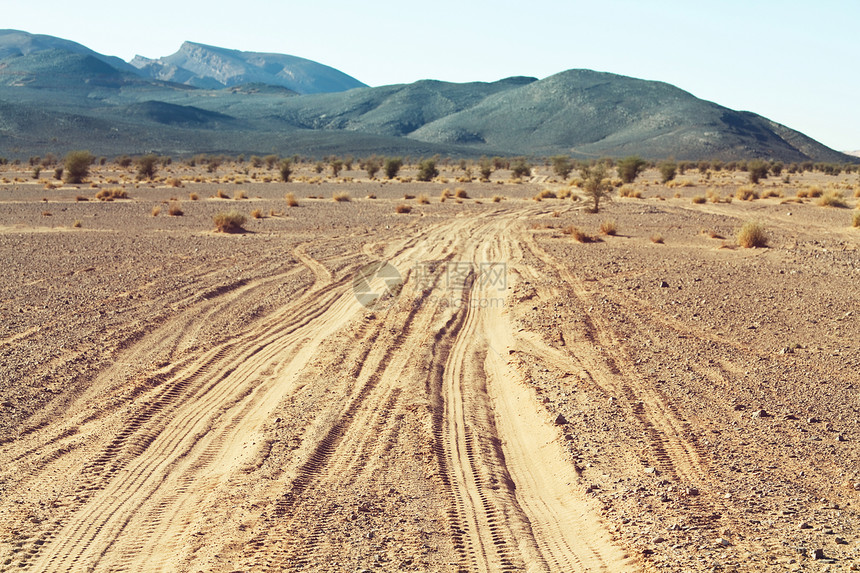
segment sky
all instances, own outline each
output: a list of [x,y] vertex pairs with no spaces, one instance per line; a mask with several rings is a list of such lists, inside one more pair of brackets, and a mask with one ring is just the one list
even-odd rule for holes
[[119,6],[112,0],[2,0],[0,27],[56,36],[78,42],[98,52],[128,60],[138,54],[155,59],[176,52],[184,40],[241,50],[291,54],[332,66],[373,87],[432,78],[450,82],[493,81],[512,76],[546,77],[576,67],[671,83],[703,99],[734,109],[752,111],[798,130],[837,150],[860,150],[860,73],[858,69],[860,4],[857,0],[780,1],[764,0],[730,0],[701,3],[673,0],[530,0],[437,0],[431,3],[411,3],[388,0],[304,0],[182,1],[155,0]]

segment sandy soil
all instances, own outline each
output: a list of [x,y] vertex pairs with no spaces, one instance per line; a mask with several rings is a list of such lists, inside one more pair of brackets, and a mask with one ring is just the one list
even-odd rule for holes
[[[512,183],[499,171],[491,183],[458,183],[452,166],[434,183],[367,181],[356,171],[339,180],[316,176],[307,166],[292,183],[265,182],[225,169],[217,176],[176,165],[160,175],[182,177],[183,187],[131,182],[130,172],[98,168],[90,185],[49,189],[23,172],[0,171],[0,249],[5,271],[0,291],[0,571],[860,571],[860,288],[860,229],[850,227],[857,177],[807,174],[758,186],[779,196],[751,201],[693,203],[711,187],[728,196],[743,184],[743,174],[681,175],[678,187],[665,187],[649,172],[633,186],[643,198],[617,198],[593,215],[572,199],[532,199],[540,190],[569,188],[543,167],[530,182]],[[839,187],[848,198],[847,210],[794,199],[797,191],[811,185]],[[769,248],[738,249],[733,234],[751,218],[763,224],[769,236]],[[212,215],[233,209],[250,215],[244,234],[213,233]],[[130,199],[94,201],[97,190],[124,187]],[[584,245],[563,231],[572,224],[601,239]],[[464,188],[470,198],[438,200],[444,189]],[[184,216],[167,216],[169,199],[181,200]],[[614,220],[618,234],[599,237],[598,226]],[[301,206],[287,207],[285,192],[294,192]],[[336,192],[349,192],[352,201],[334,202]],[[400,203],[413,207],[408,215],[394,212]]]

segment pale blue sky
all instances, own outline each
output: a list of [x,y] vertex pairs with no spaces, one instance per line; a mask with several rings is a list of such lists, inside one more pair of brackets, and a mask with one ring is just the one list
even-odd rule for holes
[[729,0],[702,5],[674,0],[561,1],[557,0],[433,1],[425,5],[387,0],[318,0],[301,2],[265,0],[188,2],[149,0],[119,6],[112,0],[2,0],[0,27],[58,36],[82,43],[97,51],[130,60],[137,53],[151,58],[172,54],[185,39],[240,50],[288,53],[332,66],[372,86],[409,82],[426,78],[454,81],[492,81],[519,74],[541,78],[572,68],[585,68],[668,82],[701,97],[735,109],[753,111],[801,131],[838,150],[860,149],[860,69],[860,3],[855,0],[783,1]]

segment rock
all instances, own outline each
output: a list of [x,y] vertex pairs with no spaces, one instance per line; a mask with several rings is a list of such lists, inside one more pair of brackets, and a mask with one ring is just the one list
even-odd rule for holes
[[657,544],[662,543],[666,541],[666,539],[660,536],[658,536],[652,540],[652,543]]
[[568,424],[568,420],[561,414],[559,413],[554,421],[555,425],[564,425]]
[[645,473],[656,475],[658,473],[657,472],[656,468],[650,467],[646,467],[644,471],[645,471]]
[[669,288],[669,284],[665,281],[661,281],[659,286],[661,287],[659,288]]
[[717,544],[723,547],[727,547],[731,545],[731,542],[727,539],[722,537],[717,539]]
[[825,555],[824,554],[824,550],[821,548],[817,548],[813,550],[813,556],[812,554],[813,559],[817,560],[826,559]]
[[770,417],[770,414],[763,409],[760,409],[756,411],[752,414],[753,419],[754,418],[765,418]]
[[818,418],[814,417],[810,417],[807,419],[807,423],[813,424],[814,423],[818,423],[820,420]]
[[699,489],[695,488],[690,487],[692,488],[687,488],[685,492],[687,496],[693,497],[699,495]]
[[840,537],[836,537],[834,540],[837,545],[847,545],[848,543],[845,539]]
[[806,522],[801,522],[798,526],[799,529],[803,530],[812,529],[812,526]]
[[836,439],[840,442],[844,442],[846,441],[846,437],[842,434],[838,434]]

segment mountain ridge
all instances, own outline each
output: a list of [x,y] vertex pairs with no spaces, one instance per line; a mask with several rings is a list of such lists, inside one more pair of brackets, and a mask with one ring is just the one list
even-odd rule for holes
[[[581,157],[640,155],[649,159],[672,157],[679,160],[764,158],[787,162],[804,161],[843,162],[859,160],[829,148],[803,134],[751,112],[737,111],[700,99],[672,84],[583,69],[568,70],[545,78],[513,77],[493,82],[456,83],[432,80],[375,87],[350,87],[356,80],[328,66],[293,56],[246,52],[185,41],[177,54],[156,60],[136,57],[134,66],[67,40],[0,29],[0,149],[5,153],[46,153],[86,147],[97,154],[155,153],[212,153],[355,154],[529,155],[538,157],[562,154]],[[279,75],[292,81],[295,88],[271,83]],[[306,66],[288,73],[289,64]],[[306,93],[314,89],[333,89],[337,91]]]

